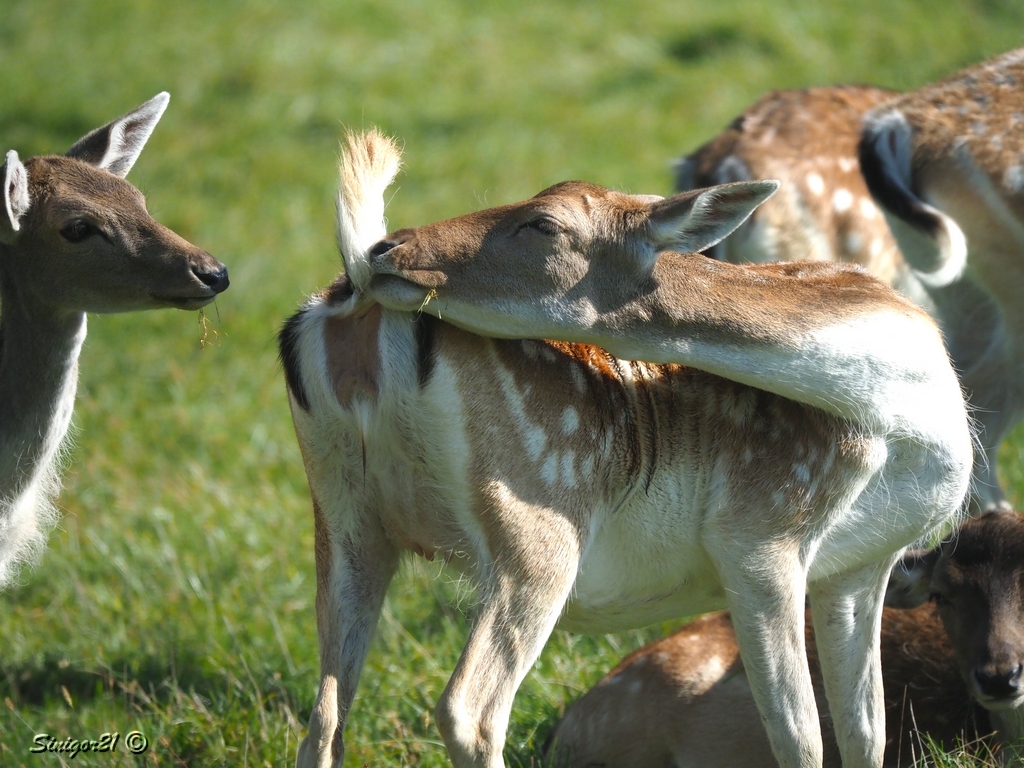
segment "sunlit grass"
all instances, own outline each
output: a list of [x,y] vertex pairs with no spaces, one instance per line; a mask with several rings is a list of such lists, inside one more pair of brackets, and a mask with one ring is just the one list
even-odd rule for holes
[[[767,89],[853,81],[909,88],[1021,43],[1024,9],[1011,0],[953,4],[872,0],[756,2],[752,0],[576,3],[547,0],[321,2],[67,2],[17,0],[6,5],[0,32],[0,138],[23,155],[62,150],[83,133],[166,89],[171,105],[129,178],[146,191],[153,215],[229,264],[233,287],[206,311],[206,331],[195,314],[171,312],[91,318],[76,415],[77,437],[61,501],[66,516],[42,565],[0,598],[0,765],[38,765],[28,750],[36,733],[83,738],[138,729],[150,738],[147,765],[290,765],[312,705],[318,674],[309,501],[276,359],[274,332],[306,294],[329,281],[338,268],[333,229],[337,141],[343,125],[377,125],[404,140],[406,166],[388,212],[393,226],[412,225],[522,198],[565,178],[583,178],[634,192],[668,192],[670,160],[703,142]],[[465,640],[470,595],[426,564],[406,566],[392,589],[349,724],[347,765],[448,765],[431,713]],[[556,635],[517,697],[506,755],[512,765],[535,765],[543,739],[563,708],[627,651],[667,628],[599,638]],[[1003,470],[1016,500],[1024,492],[1019,431],[1004,451]],[[74,765],[133,765],[123,748],[113,755],[78,755]]]

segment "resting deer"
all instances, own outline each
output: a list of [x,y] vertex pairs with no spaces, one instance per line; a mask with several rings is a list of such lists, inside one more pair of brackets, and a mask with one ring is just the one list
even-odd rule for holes
[[11,581],[20,566],[37,558],[57,514],[51,502],[59,487],[57,464],[74,406],[79,354],[86,335],[86,312],[115,312],[163,307],[200,309],[229,285],[225,266],[149,217],[142,194],[123,178],[130,170],[166,107],[170,96],[163,92],[136,109],[80,139],[65,155],[33,157],[23,164],[15,151],[8,152],[2,169],[4,206],[0,213],[0,503],[0,587]]
[[[804,594],[809,588],[831,709],[845,736],[841,744],[846,766],[877,766],[883,750],[882,706],[877,647],[882,595],[889,570],[904,547],[952,519],[966,493],[972,453],[963,399],[936,328],[927,315],[873,277],[837,265],[728,266],[694,254],[726,235],[775,189],[775,183],[740,183],[668,198],[626,195],[577,181],[557,185],[527,201],[383,236],[383,192],[399,165],[395,145],[371,133],[351,140],[343,155],[338,234],[347,272],[310,300],[283,328],[280,341],[292,412],[314,503],[321,684],[297,765],[342,765],[343,729],[382,601],[403,550],[447,560],[478,582],[480,602],[467,645],[437,708],[438,725],[454,765],[498,767],[514,694],[556,624],[576,631],[605,632],[727,606],[732,609],[749,678],[779,761],[784,766],[820,766],[821,744],[804,645]],[[492,336],[580,337],[606,345],[487,338],[459,329],[459,324]],[[614,356],[693,365],[627,362]]]
[[[922,735],[951,749],[960,742],[981,749],[1013,744],[1024,736],[1024,519],[1015,513],[1000,510],[968,521],[954,540],[926,553],[909,553],[895,570],[886,601],[909,611],[886,607],[882,618],[881,651],[887,728],[884,766],[911,765],[922,753]],[[670,636],[630,654],[585,695],[570,706],[551,737],[548,758],[551,766],[623,768],[655,766],[700,766],[728,768],[775,768],[748,684],[728,614],[718,612],[686,625]],[[822,683],[811,632],[807,631],[807,649],[825,737],[826,766],[840,766],[833,727],[821,703]]]
[[[726,260],[827,259],[858,262],[930,310],[938,321],[978,421],[983,450],[976,455],[972,504],[977,510],[1009,506],[996,478],[997,448],[1024,408],[1024,163],[1024,52],[1022,48],[956,74],[947,80],[901,96],[878,89],[841,87],[770,94],[745,112],[728,130],[680,162],[677,184],[681,189],[736,179],[782,178],[783,189],[717,251]],[[892,234],[868,198],[868,189],[883,210]]]

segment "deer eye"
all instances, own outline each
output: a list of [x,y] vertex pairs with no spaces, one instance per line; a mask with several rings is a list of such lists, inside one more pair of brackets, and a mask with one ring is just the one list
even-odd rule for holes
[[556,236],[562,232],[561,226],[553,219],[547,216],[541,216],[528,221],[521,225],[520,230],[525,229],[533,230],[547,236]]
[[73,221],[60,230],[61,236],[70,243],[79,243],[91,236],[98,233],[98,229],[94,226],[83,220],[78,219]]

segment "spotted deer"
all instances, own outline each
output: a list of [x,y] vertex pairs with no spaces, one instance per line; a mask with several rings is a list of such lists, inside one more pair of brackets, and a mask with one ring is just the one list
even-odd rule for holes
[[924,312],[872,277],[839,265],[728,265],[695,254],[723,238],[774,190],[774,182],[738,183],[665,199],[623,194],[581,182],[561,183],[528,200],[384,236],[382,193],[399,165],[395,145],[374,133],[350,139],[343,155],[338,227],[346,272],[287,321],[279,337],[292,414],[313,498],[321,683],[297,766],[342,765],[343,731],[380,606],[403,551],[441,559],[479,584],[479,602],[467,644],[437,707],[437,722],[454,766],[499,768],[513,695],[556,625],[574,631],[605,632],[729,606],[750,680],[778,761],[785,766],[820,766],[822,749],[804,645],[804,594],[810,592],[826,684],[847,767],[878,765],[884,744],[877,642],[882,595],[889,570],[904,547],[952,519],[966,494],[972,453],[963,399],[934,324]]
[[[954,539],[931,551],[909,553],[894,572],[886,602],[881,628],[881,656],[885,695],[886,745],[883,766],[909,766],[922,756],[924,736],[950,749],[960,744],[1009,757],[1024,733],[1024,519],[1014,512],[994,511],[968,521]],[[547,764],[561,768],[638,768],[650,766],[706,766],[710,768],[776,768],[754,703],[728,613],[716,613],[687,624],[672,635],[633,652],[568,709],[550,739]],[[807,651],[824,733],[826,766],[840,766],[834,727],[823,705],[823,686],[813,635],[807,628]]]
[[707,256],[734,263],[801,260],[834,261],[857,264],[916,299],[920,293],[916,280],[901,255],[883,215],[873,201],[862,176],[857,153],[863,118],[870,110],[895,98],[898,92],[866,86],[841,86],[775,91],[764,96],[730,123],[724,131],[675,164],[675,188],[684,191],[734,181],[781,179],[780,191],[753,213],[734,235],[708,250]]
[[[927,308],[938,321],[980,427],[981,450],[976,456],[972,501],[974,510],[1010,507],[996,477],[997,449],[1024,407],[1024,260],[1024,98],[1024,49],[1016,50],[959,73],[946,80],[903,95],[872,88],[836,87],[772,93],[753,106],[719,136],[678,163],[677,187],[682,189],[735,179],[782,178],[783,189],[715,253],[730,261],[789,259],[841,260],[859,263]],[[868,191],[886,216],[878,216]]]
[[79,355],[86,336],[86,312],[116,312],[164,307],[196,309],[205,305],[228,286],[227,270],[220,262],[151,219],[141,192],[124,180],[167,106],[169,95],[163,92],[131,112],[81,138],[65,155],[33,157],[22,163],[16,151],[9,151],[0,172],[3,183],[3,206],[0,217],[0,588],[10,582],[23,564],[35,561],[57,516],[52,501],[59,487],[58,463],[74,407]]

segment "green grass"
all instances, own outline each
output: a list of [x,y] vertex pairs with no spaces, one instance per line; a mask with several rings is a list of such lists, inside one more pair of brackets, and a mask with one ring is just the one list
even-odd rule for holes
[[[339,269],[332,226],[337,140],[343,125],[378,125],[404,140],[406,166],[388,213],[394,226],[413,225],[524,197],[565,178],[582,178],[634,192],[668,192],[670,160],[711,136],[754,99],[770,88],[857,81],[907,89],[1022,43],[1024,8],[1015,0],[946,3],[867,0],[757,2],[753,0],[616,2],[419,0],[269,2],[7,0],[0,29],[0,148],[30,154],[61,151],[80,135],[166,88],[172,104],[129,178],[147,192],[154,216],[229,264],[233,286],[206,315],[217,335],[205,348],[196,315],[171,312],[93,318],[83,357],[76,440],[61,502],[66,514],[41,567],[0,598],[0,765],[59,764],[56,758],[28,754],[34,733],[83,738],[138,729],[152,742],[146,757],[81,754],[67,765],[290,765],[312,705],[318,676],[310,504],[288,413],[273,337],[284,317]],[[466,636],[465,591],[425,564],[414,564],[395,580],[347,732],[348,765],[448,765],[431,713]],[[535,765],[539,745],[563,708],[626,651],[668,628],[598,638],[556,635],[517,696],[506,755],[512,765]],[[1024,492],[1019,430],[1005,449],[1002,469],[1017,502]]]

